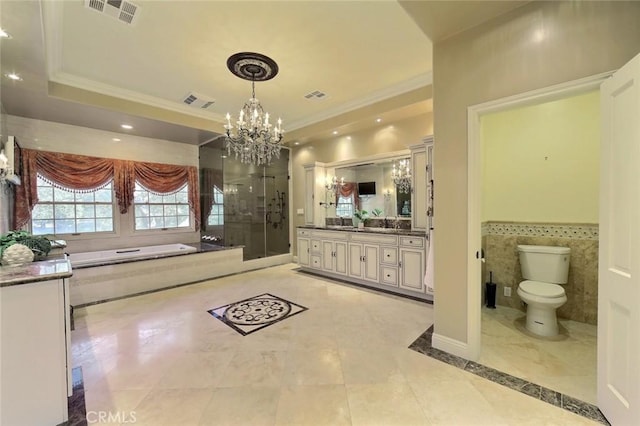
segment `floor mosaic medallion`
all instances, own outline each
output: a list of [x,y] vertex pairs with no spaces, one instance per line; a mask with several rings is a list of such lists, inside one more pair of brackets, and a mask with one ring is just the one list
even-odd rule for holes
[[212,309],[208,312],[244,336],[281,321],[308,309],[302,306],[268,293],[264,294]]

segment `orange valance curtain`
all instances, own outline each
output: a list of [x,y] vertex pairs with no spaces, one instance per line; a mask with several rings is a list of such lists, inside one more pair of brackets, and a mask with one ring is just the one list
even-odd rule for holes
[[201,204],[203,229],[206,229],[207,219],[211,213],[214,202],[214,187],[218,187],[222,192],[223,188],[223,174],[221,169],[202,168],[201,171],[202,180],[201,181]]
[[360,202],[357,183],[355,182],[345,182],[339,187],[336,193],[336,205],[338,202],[340,196],[347,197],[353,195],[354,202],[356,210],[360,210]]
[[200,219],[197,180],[197,168],[192,166],[182,166],[102,158],[71,154],[22,149],[21,186],[17,186],[15,208],[15,228],[20,228],[29,222],[33,208],[38,201],[37,190],[37,173],[53,185],[81,191],[92,191],[100,188],[112,181],[120,213],[125,214],[133,202],[133,195],[136,180],[150,192],[163,193],[176,191],[188,183],[189,187],[188,201],[195,218],[196,229],[199,229]]

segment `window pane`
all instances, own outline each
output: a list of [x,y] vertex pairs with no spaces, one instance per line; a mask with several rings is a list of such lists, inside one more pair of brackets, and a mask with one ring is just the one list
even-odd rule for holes
[[57,188],[54,188],[54,201],[59,202],[72,202],[75,200],[74,193]]
[[37,235],[44,235],[49,234],[53,232],[53,221],[45,220],[34,220],[32,223],[32,234]]
[[136,191],[134,193],[134,203],[148,203],[149,201],[148,192]]
[[170,216],[172,217],[165,217],[165,227],[177,227],[178,224],[177,219],[175,216]]
[[95,231],[98,232],[112,232],[113,230],[113,221],[110,217],[109,219],[95,219],[96,227]]
[[76,193],[76,202],[87,202],[91,203],[94,202],[94,194],[92,193]]
[[76,217],[79,218],[94,218],[95,216],[95,206],[92,204],[77,204],[76,207]]
[[177,214],[182,215],[187,215],[187,217],[189,213],[189,209],[188,205],[177,205]]
[[65,219],[61,220],[57,220],[54,222],[55,226],[55,233],[58,234],[71,233],[75,233],[75,220],[73,219]]
[[38,186],[37,191],[39,202],[52,202],[53,200],[53,188],[51,187],[39,187]]
[[167,216],[174,216],[177,214],[177,210],[176,205],[165,205],[164,208],[164,215]]
[[157,203],[159,204],[163,202],[162,200],[162,196],[150,193],[149,194],[149,203]]
[[49,204],[38,204],[33,208],[32,219],[53,219],[53,205]]
[[189,216],[178,216],[177,218],[179,227],[188,227],[190,224],[190,220]]
[[149,224],[149,228],[154,229],[160,229],[164,227],[164,221],[162,217],[151,217],[150,220]]
[[135,216],[138,217],[148,217],[149,215],[149,206],[147,205],[136,205],[135,208]]
[[175,205],[176,199],[176,194],[169,194],[171,195],[166,195],[161,198],[163,198],[162,202],[166,204],[167,203],[174,203]]
[[101,205],[99,204],[95,206],[95,210],[96,216],[94,217],[101,218],[111,218],[113,215],[113,207],[110,205]]
[[75,218],[75,206],[72,204],[56,204],[54,208],[55,214],[55,218],[58,219]]
[[149,207],[150,215],[153,216],[163,216],[164,212],[164,209],[162,205],[150,205]]
[[95,223],[94,219],[78,219],[77,222],[77,232],[95,232]]
[[135,220],[136,226],[135,224],[136,229],[149,229],[149,220],[148,218],[138,217],[140,218],[136,218]]
[[101,189],[95,192],[95,201],[98,202],[106,202],[111,203],[112,201],[112,191],[109,187],[109,189]]
[[177,204],[178,203],[188,203],[188,196],[186,191],[184,192],[180,192],[176,194],[175,195]]

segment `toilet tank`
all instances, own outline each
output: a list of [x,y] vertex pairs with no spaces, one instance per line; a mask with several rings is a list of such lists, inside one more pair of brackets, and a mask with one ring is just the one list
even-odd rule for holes
[[557,284],[566,284],[568,279],[569,264],[570,256],[570,248],[564,247],[527,245],[517,245],[522,274],[524,279]]

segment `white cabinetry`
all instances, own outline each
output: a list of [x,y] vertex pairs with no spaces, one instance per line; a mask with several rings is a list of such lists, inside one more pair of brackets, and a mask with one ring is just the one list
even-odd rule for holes
[[70,369],[68,352],[69,336],[68,281],[64,279],[55,279],[47,281],[39,281],[0,287],[0,310],[2,314],[1,329],[2,343],[0,353],[1,396],[0,403],[0,425],[55,425],[63,423],[68,419],[67,400],[70,386]]
[[398,265],[399,267],[399,286],[404,289],[424,292],[423,280],[425,269],[425,238],[421,237],[403,237],[400,237],[400,257]]
[[[426,299],[431,299],[424,290],[423,279],[426,260],[425,255],[426,240],[424,236],[416,235],[396,234],[356,231],[332,231],[321,229],[298,228],[299,263],[301,267],[320,274],[348,280],[353,282],[402,294],[416,296]],[[307,259],[301,251],[305,251],[309,246],[309,264],[302,263]]]
[[322,246],[322,269],[331,272],[343,275],[347,274],[347,241],[338,241],[324,240],[321,242]]
[[324,210],[320,203],[324,198],[326,173],[324,163],[315,162],[317,163],[307,164],[303,166],[305,171],[305,190],[304,211],[305,225],[324,225]]
[[429,209],[431,205],[432,177],[432,159],[433,137],[428,137],[424,139],[422,144],[410,146],[411,154],[412,182],[412,230],[426,231],[431,227]]

